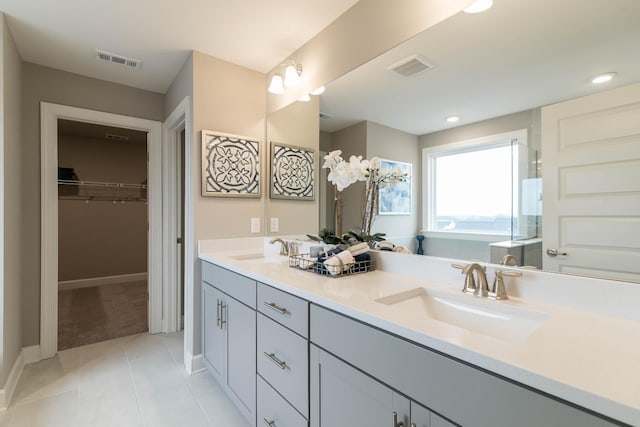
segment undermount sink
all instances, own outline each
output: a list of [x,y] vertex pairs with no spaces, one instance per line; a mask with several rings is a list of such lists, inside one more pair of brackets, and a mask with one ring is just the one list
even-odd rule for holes
[[545,314],[516,307],[497,301],[482,299],[469,295],[455,295],[448,293],[429,290],[421,287],[380,298],[375,302],[394,307],[405,313],[412,313],[412,317],[419,316],[446,323],[477,333],[504,340],[523,339],[535,332],[550,317]]
[[288,257],[277,255],[268,254],[262,253],[248,253],[250,254],[231,255],[230,258],[241,261],[250,261],[258,263],[264,263],[279,262],[286,261]]

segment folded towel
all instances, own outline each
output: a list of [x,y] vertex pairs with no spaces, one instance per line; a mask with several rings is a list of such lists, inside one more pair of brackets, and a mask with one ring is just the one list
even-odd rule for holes
[[370,270],[372,265],[371,260],[371,255],[368,253],[364,253],[354,257],[356,263],[351,267],[350,272],[353,273],[365,272]]
[[363,242],[356,244],[347,248],[352,254],[354,257],[361,254],[366,253],[369,251],[369,246],[366,242]]
[[353,255],[348,251],[343,251],[326,259],[323,264],[326,267],[330,274],[335,275],[342,273],[344,271],[348,270],[355,261]]

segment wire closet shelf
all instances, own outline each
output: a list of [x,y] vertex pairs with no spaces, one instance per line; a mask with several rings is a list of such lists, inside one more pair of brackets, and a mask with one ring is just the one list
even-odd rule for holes
[[58,200],[64,200],[97,201],[103,201],[116,203],[135,202],[147,202],[147,184],[138,184],[90,181],[68,180],[58,179]]

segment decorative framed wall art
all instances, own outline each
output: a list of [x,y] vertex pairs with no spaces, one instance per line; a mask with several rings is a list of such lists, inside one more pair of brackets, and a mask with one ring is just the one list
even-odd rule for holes
[[202,130],[202,196],[249,197],[261,197],[260,151],[261,140],[246,137]]
[[379,190],[378,215],[410,215],[412,208],[412,188],[411,184],[412,170],[412,164],[396,161],[381,159],[381,163],[380,167],[381,171],[391,171],[396,170],[401,171],[406,174],[407,178],[404,182],[399,182],[391,186],[387,185]]
[[280,199],[303,200],[314,200],[315,196],[315,151],[307,148],[288,145],[272,141],[271,144],[271,179],[270,194],[271,198]]

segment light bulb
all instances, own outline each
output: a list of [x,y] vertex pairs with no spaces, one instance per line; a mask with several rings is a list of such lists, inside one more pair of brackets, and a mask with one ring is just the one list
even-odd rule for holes
[[591,82],[595,84],[599,84],[607,82],[613,79],[616,75],[616,73],[612,72],[608,72],[610,73],[606,73],[598,75],[592,78]]
[[472,14],[476,13],[480,13],[485,11],[492,7],[494,1],[490,0],[477,0],[472,4],[468,7],[463,10],[466,13]]
[[275,94],[282,94],[284,93],[284,89],[282,77],[277,74],[272,77],[270,85],[268,89],[269,92]]
[[295,65],[288,65],[285,70],[284,84],[288,87],[292,87],[297,86],[300,82],[300,76],[297,69]]
[[325,92],[325,86],[321,86],[316,89],[310,92],[311,95],[316,95],[316,96],[321,94]]
[[446,118],[446,121],[449,123],[454,123],[459,121],[460,119],[460,117],[458,116],[450,116]]

